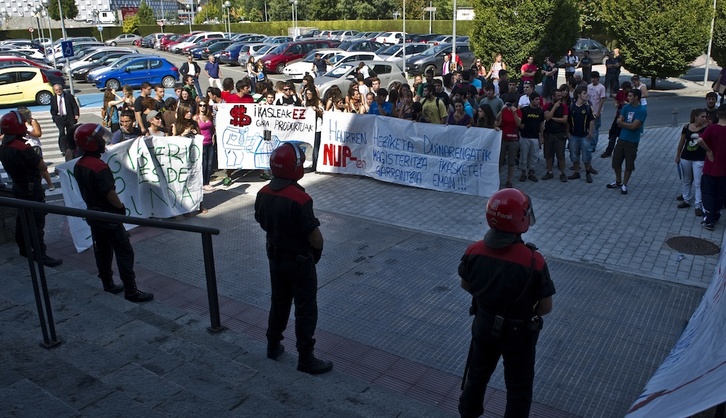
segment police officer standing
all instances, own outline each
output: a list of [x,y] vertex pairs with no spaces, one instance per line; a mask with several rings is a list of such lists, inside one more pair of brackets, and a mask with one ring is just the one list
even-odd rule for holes
[[[14,198],[43,203],[45,202],[45,193],[41,183],[41,173],[47,171],[47,166],[41,157],[24,141],[27,130],[26,121],[18,111],[12,111],[0,118],[0,132],[3,136],[0,146],[0,161],[13,181],[12,193]],[[47,255],[44,239],[45,213],[38,211],[33,211],[34,220],[41,252],[40,256],[42,264],[49,267],[55,267],[62,264],[62,260],[53,258]],[[16,216],[15,237],[20,256],[27,257],[27,250],[21,224],[20,215]]]
[[472,339],[459,404],[459,411],[462,417],[477,417],[483,415],[483,402],[486,386],[501,356],[504,360],[504,374],[507,391],[506,417],[528,417],[532,398],[536,342],[543,323],[541,317],[552,310],[552,296],[555,292],[545,260],[532,244],[524,244],[520,236],[536,221],[529,196],[516,189],[507,188],[494,193],[487,203],[486,218],[491,229],[485,235],[483,240],[471,244],[462,258],[458,270],[461,277],[461,286],[473,296],[471,314],[475,315],[472,327]]
[[[105,150],[105,144],[112,134],[99,124],[87,123],[78,127],[74,134],[76,145],[84,153],[74,166],[74,175],[83,199],[88,209],[117,214],[126,215],[126,211],[115,190],[115,180],[109,167],[100,157]],[[134,252],[129,240],[129,235],[121,223],[93,220],[88,220],[93,239],[94,253],[104,291],[117,294],[125,290],[125,299],[134,302],[145,302],[153,299],[153,294],[137,290],[133,268],[134,260]],[[114,283],[112,265],[114,253],[117,259],[117,263],[123,286]]]
[[299,356],[297,370],[311,374],[323,374],[333,369],[332,362],[316,358],[313,353],[315,341],[314,334],[317,322],[317,276],[315,264],[322,258],[323,237],[319,229],[320,221],[314,216],[312,199],[297,182],[304,174],[305,153],[298,145],[286,141],[271,153],[270,162],[273,180],[258,192],[255,204],[255,219],[266,233],[266,246],[270,269],[272,294],[267,333],[267,357],[275,360],[285,351],[281,341],[288,322],[292,302],[295,302],[295,332],[297,341],[296,346]]

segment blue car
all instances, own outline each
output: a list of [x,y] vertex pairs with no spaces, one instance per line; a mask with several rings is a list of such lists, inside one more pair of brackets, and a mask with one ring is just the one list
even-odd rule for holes
[[236,42],[230,45],[226,48],[220,52],[218,60],[220,64],[227,64],[233,66],[238,64],[238,59],[240,51],[243,45],[248,42]]
[[216,40],[205,46],[196,47],[189,50],[189,54],[195,59],[201,59],[205,60],[208,59],[209,55],[224,49],[233,43],[231,40]]
[[173,88],[179,76],[178,68],[167,60],[157,56],[149,56],[137,58],[129,59],[120,65],[106,68],[98,73],[88,74],[88,81],[94,84],[98,89],[111,88],[120,90],[122,85],[129,85],[133,87],[139,86],[145,81],[153,84],[158,84],[162,85],[166,88]]

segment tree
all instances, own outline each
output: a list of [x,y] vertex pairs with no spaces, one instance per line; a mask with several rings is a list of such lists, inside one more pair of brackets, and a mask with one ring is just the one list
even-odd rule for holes
[[528,55],[533,55],[536,62],[542,62],[545,56],[552,56],[555,61],[569,48],[575,43],[579,33],[579,13],[575,0],[524,0],[517,2],[505,0],[474,0],[474,28],[470,43],[476,55],[486,60],[498,53],[502,54],[505,62],[517,73]]
[[146,0],[141,0],[138,11],[136,14],[136,16],[140,25],[152,25],[156,24],[156,18],[153,11],[150,6],[147,5]]
[[[75,0],[60,0],[64,19],[75,19],[78,15],[78,9],[76,5]],[[50,17],[54,20],[60,20],[60,15],[58,7],[58,0],[50,0],[48,6],[48,13]]]
[[128,16],[124,19],[122,29],[123,33],[133,33],[138,34],[138,30],[139,26],[138,17],[137,15]]
[[312,20],[338,20],[338,14],[336,8],[338,1],[336,0],[312,0],[310,3],[310,13],[309,18]]
[[[716,12],[711,57],[722,67],[726,66],[726,4],[722,1],[717,3],[717,8]],[[707,23],[710,25],[710,19],[712,15],[712,8],[709,8],[709,19]]]
[[677,77],[685,73],[690,67],[692,62],[705,51],[707,43],[710,24],[710,0],[630,0],[626,2],[619,0],[603,0],[603,17],[607,25],[618,40],[618,45],[626,59],[624,64],[631,72],[651,78],[651,89],[656,87],[656,78]]

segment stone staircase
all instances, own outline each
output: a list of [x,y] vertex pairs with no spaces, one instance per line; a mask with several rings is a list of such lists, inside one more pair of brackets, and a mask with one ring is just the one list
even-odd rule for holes
[[450,416],[448,412],[424,404],[354,378],[336,370],[321,376],[311,376],[295,371],[296,359],[293,346],[276,362],[266,359],[264,345],[229,330],[213,335],[207,332],[208,320],[155,301],[138,305],[102,291],[97,277],[70,267],[46,270],[57,334],[62,344],[47,350],[39,344],[42,339],[26,260],[15,257],[14,244],[1,244],[0,271],[3,278],[3,289],[0,293],[0,394],[0,415],[18,417],[158,417],[198,417],[202,416],[267,417],[299,416],[304,417],[415,417]]

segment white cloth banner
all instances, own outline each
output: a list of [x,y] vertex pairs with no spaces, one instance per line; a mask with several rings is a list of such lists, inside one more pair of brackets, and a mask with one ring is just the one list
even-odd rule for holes
[[712,281],[677,343],[647,384],[644,390],[628,411],[628,418],[647,417],[688,417],[726,401],[726,332],[724,325],[726,321],[726,238],[722,244],[722,252]]
[[[202,197],[202,136],[192,139],[181,137],[167,137],[139,138],[108,146],[101,159],[108,164],[114,176],[117,194],[126,207],[128,216],[147,218],[168,218],[198,210]],[[78,158],[58,165],[62,190],[66,207],[86,209],[86,205],[83,200],[73,173]],[[92,246],[90,228],[83,219],[75,217],[68,218],[70,232],[77,251],[81,252]],[[125,225],[129,229],[134,225]]]
[[[219,168],[234,169],[262,169],[269,168],[269,155],[281,142],[298,142],[303,148],[308,156],[312,156],[312,146],[314,142],[316,127],[316,112],[311,108],[287,106],[275,106],[255,104],[246,104],[226,103],[219,104],[215,122],[217,137],[217,159]],[[270,131],[269,140],[265,140],[264,131]]]
[[414,122],[388,117],[330,112],[326,112],[323,117],[322,133],[316,171],[331,173],[362,175],[388,182],[435,190],[482,196],[490,196],[499,189],[499,159],[501,144],[501,133],[495,130],[474,127],[452,126]]

